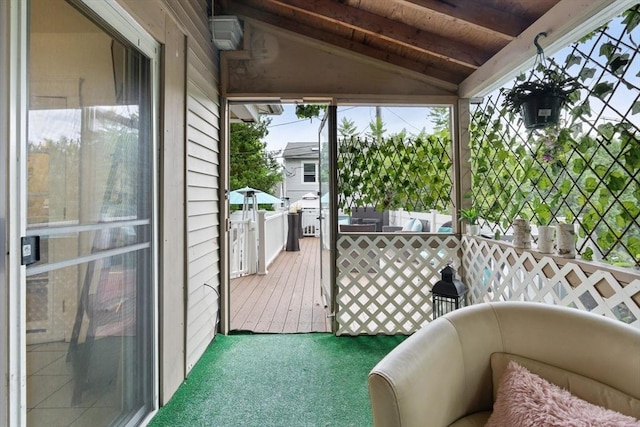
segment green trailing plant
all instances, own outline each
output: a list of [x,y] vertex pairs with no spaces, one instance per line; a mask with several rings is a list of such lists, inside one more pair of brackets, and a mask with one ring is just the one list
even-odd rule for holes
[[534,217],[537,225],[542,226],[549,226],[553,219],[553,215],[552,211],[550,207],[547,203],[543,202],[539,200],[534,201],[533,208]]
[[547,68],[542,70],[543,75],[542,79],[536,80],[522,81],[510,89],[502,89],[503,100],[502,105],[507,111],[516,112],[520,112],[522,104],[534,97],[545,96],[553,96],[559,98],[563,103],[568,101],[570,95],[581,87],[576,77],[569,77],[556,70]]
[[438,133],[430,135],[423,133],[409,139],[402,133],[378,140],[370,138],[362,139],[354,137],[339,140],[337,165],[338,177],[338,207],[348,213],[355,207],[374,206],[378,211],[402,209],[417,212],[433,209],[444,211],[450,209],[452,182],[450,172],[452,165],[450,150],[451,142],[448,133]]

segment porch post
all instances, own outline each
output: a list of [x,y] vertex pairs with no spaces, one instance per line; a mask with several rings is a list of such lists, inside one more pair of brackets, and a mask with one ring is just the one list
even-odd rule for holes
[[453,199],[454,209],[452,217],[455,232],[461,235],[458,212],[460,208],[468,208],[471,204],[471,199],[464,197],[471,194],[471,177],[470,150],[469,146],[470,140],[469,126],[470,118],[469,99],[459,99],[454,106],[453,149],[453,178],[454,190]]

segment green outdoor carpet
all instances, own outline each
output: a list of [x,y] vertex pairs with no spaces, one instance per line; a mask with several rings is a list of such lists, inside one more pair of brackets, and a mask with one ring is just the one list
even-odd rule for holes
[[364,427],[373,425],[367,385],[367,376],[372,367],[393,348],[407,337],[401,336],[377,336],[343,337],[317,333],[313,334],[218,335],[173,397],[155,416],[149,426],[217,426],[221,427],[278,426],[287,427],[310,426],[349,426]]

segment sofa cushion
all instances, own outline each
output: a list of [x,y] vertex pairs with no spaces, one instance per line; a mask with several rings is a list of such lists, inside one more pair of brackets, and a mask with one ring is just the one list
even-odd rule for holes
[[484,427],[491,414],[491,411],[482,411],[464,417],[458,420],[448,427]]
[[413,218],[412,218],[403,226],[402,231],[413,232],[419,232],[423,231],[422,228],[422,224],[420,220]]
[[640,422],[634,418],[587,402],[574,396],[566,390],[559,387],[532,373],[514,361],[510,361],[500,382],[498,389],[498,395],[494,405],[493,412],[485,427],[517,426],[522,427],[553,426],[585,426],[636,427],[640,426]]
[[510,361],[514,361],[531,372],[568,391],[579,398],[596,405],[605,407],[636,418],[640,418],[640,401],[612,387],[587,377],[538,361],[524,357],[506,353],[493,353],[491,357],[491,364],[493,387],[493,398],[496,402],[498,386]]

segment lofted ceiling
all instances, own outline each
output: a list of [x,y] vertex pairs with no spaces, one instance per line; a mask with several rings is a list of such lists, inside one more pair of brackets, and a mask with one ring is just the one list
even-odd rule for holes
[[500,84],[531,66],[536,55],[534,40],[541,31],[547,35],[540,42],[546,53],[551,53],[571,43],[633,5],[638,0],[214,0],[214,15],[235,15],[247,24],[266,25],[279,31],[302,37],[332,49],[388,64],[403,72],[414,75],[436,87],[449,91],[456,87],[458,96],[464,98],[483,96]]
[[419,73],[449,85],[458,85],[513,41],[561,0],[222,0],[216,2],[215,15],[235,15],[246,21],[258,21],[343,49]]

